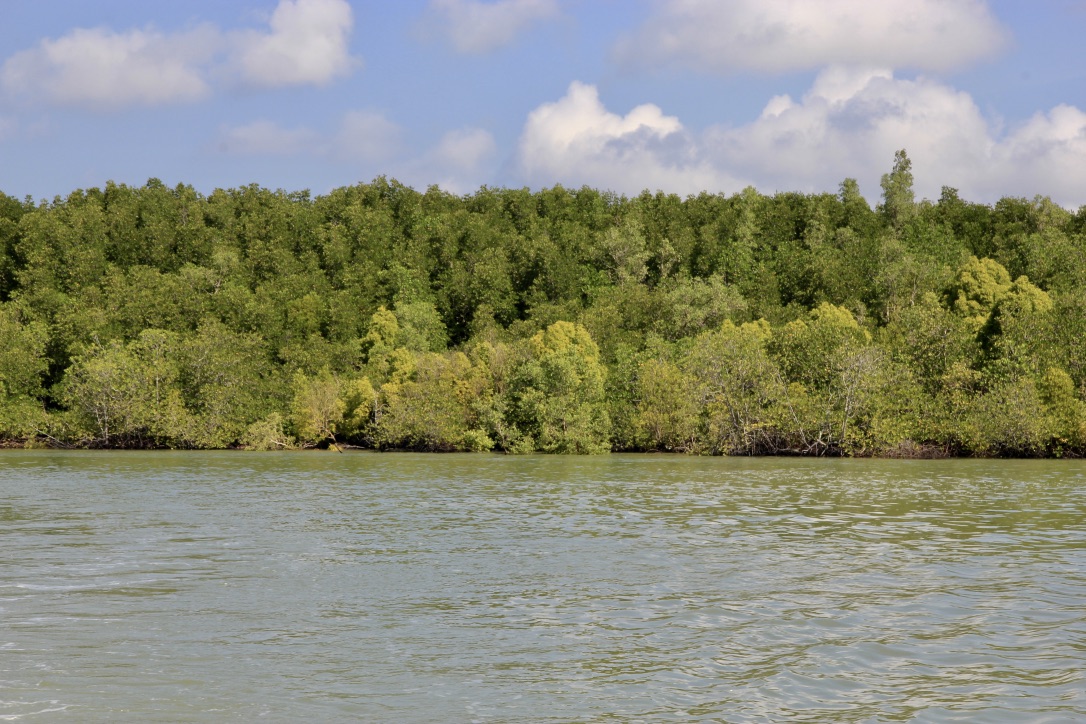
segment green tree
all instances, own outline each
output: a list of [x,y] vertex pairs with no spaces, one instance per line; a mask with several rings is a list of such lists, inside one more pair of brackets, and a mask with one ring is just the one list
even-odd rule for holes
[[737,327],[729,321],[718,330],[705,333],[696,339],[687,366],[698,408],[705,412],[704,444],[709,451],[719,454],[738,454],[745,455],[776,452],[781,445],[776,428],[772,421],[775,408],[784,396],[785,386],[778,367],[767,352],[767,345],[772,337],[769,325],[762,320]]
[[916,208],[913,184],[912,164],[905,150],[901,149],[896,152],[892,171],[883,175],[880,182],[882,190],[882,203],[880,210],[889,225],[896,230],[901,230],[906,223],[916,215]]
[[42,395],[42,380],[49,364],[45,356],[48,339],[47,326],[40,322],[27,320],[22,310],[17,305],[0,303],[0,395],[34,397]]
[[161,330],[146,330],[126,346],[116,341],[106,346],[96,346],[75,357],[66,377],[63,397],[75,413],[76,428],[90,445],[129,447],[192,447],[193,441],[191,416],[184,406],[179,383],[180,372],[178,360],[179,337],[174,333]]
[[33,437],[46,426],[46,416],[39,398],[43,393],[42,382],[48,366],[46,355],[48,332],[46,326],[40,322],[26,321],[22,312],[17,306],[9,303],[0,303],[0,439],[28,439]]
[[473,367],[468,357],[459,351],[444,354],[424,353],[415,358],[412,374],[405,379],[391,381],[381,386],[379,402],[381,410],[374,436],[379,447],[405,448],[432,451],[473,450],[479,451],[492,449],[494,443],[477,423],[477,415],[471,403],[481,395],[480,386],[486,382]]
[[179,376],[178,383],[185,406],[191,416],[192,443],[202,448],[225,448],[238,442],[252,423],[280,409],[287,400],[270,368],[259,335],[234,333],[216,320],[206,320],[198,329],[181,340],[178,351]]
[[972,366],[979,352],[973,331],[963,318],[948,311],[934,293],[928,292],[914,305],[906,309],[890,324],[880,330],[880,345],[910,370],[917,381],[932,395],[941,394],[952,370],[956,365]]
[[291,420],[299,440],[306,444],[318,445],[326,442],[335,450],[340,450],[335,435],[343,420],[346,404],[341,395],[341,383],[327,368],[314,377],[309,377],[300,371],[295,373],[292,386],[294,395],[291,404]]
[[944,294],[947,303],[954,312],[968,321],[977,332],[984,325],[997,303],[1003,299],[1011,289],[1012,283],[1009,273],[1002,265],[992,259],[971,257],[959,269],[953,281],[947,288]]
[[690,378],[674,363],[666,359],[650,358],[642,363],[637,369],[635,390],[636,398],[635,426],[641,445],[649,449],[673,451],[695,451],[698,446],[698,429],[700,414],[695,386]]
[[526,341],[526,358],[518,367],[512,380],[513,394],[511,417],[530,438],[538,450],[555,453],[605,453],[610,447],[608,437],[610,422],[604,399],[605,368],[600,362],[598,348],[585,327],[560,320]]

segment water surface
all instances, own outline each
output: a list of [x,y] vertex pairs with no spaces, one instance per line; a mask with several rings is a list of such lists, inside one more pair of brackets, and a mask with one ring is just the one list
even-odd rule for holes
[[692,458],[675,456],[519,457],[488,455],[9,452],[0,453],[0,720],[161,721],[659,721],[1086,721],[1086,464],[1063,461],[898,461]]

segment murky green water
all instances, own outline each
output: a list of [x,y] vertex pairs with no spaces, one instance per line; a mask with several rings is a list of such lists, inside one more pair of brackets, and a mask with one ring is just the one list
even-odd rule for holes
[[345,454],[65,453],[0,453],[0,719],[98,721],[594,721],[1086,721],[1086,464],[1076,462],[739,460],[652,456],[585,458]]

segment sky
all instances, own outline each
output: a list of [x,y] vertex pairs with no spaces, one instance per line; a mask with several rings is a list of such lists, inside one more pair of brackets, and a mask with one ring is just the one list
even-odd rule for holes
[[912,160],[917,196],[936,200],[947,185],[969,200],[992,203],[1004,196],[1047,196],[1074,211],[1086,202],[1086,0],[425,0],[188,0],[170,3],[137,0],[0,0],[0,192],[42,200],[111,181],[138,186],[153,178],[206,192],[251,184],[318,194],[383,175],[422,190],[433,184],[458,195],[489,187],[591,186],[634,196],[642,191],[735,193],[750,185],[763,192],[836,192],[844,178],[856,178],[868,200],[879,200],[879,180],[902,147]]

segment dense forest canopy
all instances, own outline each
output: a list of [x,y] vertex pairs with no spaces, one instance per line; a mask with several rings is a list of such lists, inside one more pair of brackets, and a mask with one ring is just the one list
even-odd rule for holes
[[974,455],[1082,455],[1086,448],[1086,206],[1074,214],[1044,198],[1005,198],[991,206],[968,202],[946,187],[937,201],[914,199],[909,159],[899,151],[874,210],[848,178],[836,194],[762,193],[620,196],[590,189],[491,189],[459,197],[432,187],[423,193],[382,178],[317,197],[250,186],[203,195],[188,187],[105,185],[39,204],[0,194],[0,438],[8,444],[114,447],[283,447],[351,444],[381,449],[547,451],[665,450],[715,454]]

